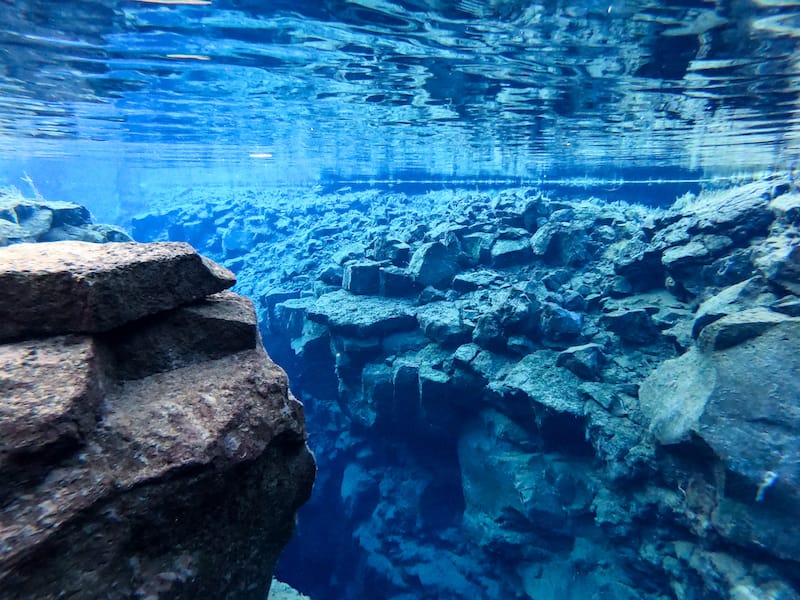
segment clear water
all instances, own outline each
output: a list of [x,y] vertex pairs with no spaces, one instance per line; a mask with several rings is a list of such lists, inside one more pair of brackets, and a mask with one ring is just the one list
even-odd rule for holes
[[697,179],[793,168],[799,155],[800,9],[789,0],[682,1],[364,0],[289,1],[225,0],[147,0],[60,2],[37,0],[0,1],[0,175],[13,184],[26,171],[41,189],[62,196],[95,196],[169,185],[305,185],[332,182],[428,181],[513,183],[559,179],[571,181]]
[[[316,192],[374,187],[413,190],[534,185],[584,190],[608,199],[629,198],[653,204],[668,204],[684,190],[796,171],[800,157],[800,3],[789,0],[571,0],[323,0],[306,2],[295,0],[0,0],[0,184],[88,205],[98,220],[125,223],[132,214],[188,201],[253,198],[279,201],[289,187],[323,203],[329,197]],[[316,555],[329,555],[328,541],[313,540]],[[297,564],[307,565],[309,550],[294,549]],[[428,509],[430,521],[439,522],[439,504]]]

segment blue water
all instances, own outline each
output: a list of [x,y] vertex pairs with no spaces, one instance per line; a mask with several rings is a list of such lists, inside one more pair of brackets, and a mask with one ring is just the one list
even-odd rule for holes
[[48,2],[33,0],[6,0],[0,4],[0,176],[14,185],[25,170],[42,190],[64,197],[117,197],[119,205],[156,188],[211,186],[235,187],[408,180],[499,180],[510,183],[558,178],[626,179],[633,168],[647,180],[723,177],[744,172],[793,169],[798,155],[798,15],[794,4],[775,0],[722,2],[686,1],[547,2],[450,0],[274,2],[222,0]]
[[[800,159],[800,5],[784,0],[622,0],[618,1],[428,0],[88,0],[82,1],[0,0],[0,186],[14,186],[26,194],[86,204],[98,220],[130,226],[135,215],[164,212],[179,206],[227,208],[256,219],[277,206],[318,207],[321,222],[328,204],[362,191],[378,205],[384,197],[445,198],[453,194],[493,194],[505,188],[534,188],[566,200],[587,197],[665,207],[681,196],[783,174],[794,180]],[[326,478],[278,573],[319,600],[355,597],[366,590],[376,599],[404,588],[374,575],[364,555],[349,547],[347,524],[326,522],[325,498],[340,497],[343,481],[364,484],[358,472]],[[419,522],[400,527],[432,542],[408,561],[420,566],[420,580],[437,578],[436,564],[457,564],[460,556],[436,556],[435,537],[445,531],[450,545],[476,561],[470,541],[457,526],[463,508],[454,447],[433,448],[429,463],[404,464],[404,453],[390,444],[358,450],[365,469],[388,468],[396,481],[421,476],[430,492],[420,493]],[[337,452],[337,413],[317,402],[319,394],[335,395],[335,381],[325,380],[308,396],[310,443],[317,452]],[[240,290],[264,292],[236,253],[227,254],[212,231],[198,234],[204,250],[243,274]],[[365,523],[360,538],[365,545],[386,543],[369,525],[397,514],[368,515],[368,505],[350,506],[352,521]],[[472,581],[453,581],[454,589],[493,594]],[[398,494],[397,513],[404,511],[401,487],[381,490],[385,497]],[[273,355],[292,369],[288,348],[275,347]],[[648,593],[663,584],[642,579],[637,585]],[[179,226],[171,239],[189,239]],[[501,547],[493,557],[512,561]],[[163,235],[155,226],[141,235]]]

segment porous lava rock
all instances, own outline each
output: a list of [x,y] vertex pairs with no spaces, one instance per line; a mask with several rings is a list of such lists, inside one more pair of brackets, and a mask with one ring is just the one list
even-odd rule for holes
[[[184,244],[122,244],[110,246],[55,242],[44,248],[22,245],[5,248],[0,259],[10,295],[17,300],[12,341],[0,345],[0,593],[3,598],[133,598],[168,599],[266,598],[276,560],[294,530],[296,509],[308,499],[315,475],[315,463],[307,447],[303,407],[289,392],[285,374],[262,349],[251,301],[229,292],[212,294],[233,283],[231,275]],[[64,312],[49,318],[31,302],[47,302],[52,294]],[[10,306],[4,295],[3,321],[10,321]]]
[[97,333],[179,305],[197,300],[230,287],[235,283],[235,277],[230,271],[201,256],[187,243],[156,243],[148,244],[126,243],[96,244],[85,242],[63,241],[44,244],[17,244],[0,249],[0,332],[0,341],[29,336],[63,333]]

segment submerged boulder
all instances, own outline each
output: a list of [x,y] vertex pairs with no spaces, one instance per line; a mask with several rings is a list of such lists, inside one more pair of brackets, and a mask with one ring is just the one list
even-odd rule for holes
[[[233,283],[218,266],[208,266],[183,244],[136,245],[139,261],[121,262],[134,254],[131,248],[98,253],[94,245],[50,244],[42,255],[24,247],[13,254],[12,267],[32,266],[36,301],[77,289],[70,314],[48,322],[46,331],[57,335],[0,344],[0,462],[0,588],[6,598],[52,598],[72,595],[111,598],[265,598],[277,557],[293,532],[296,509],[309,497],[315,469],[306,441],[303,408],[289,393],[286,377],[261,348],[251,302],[229,293],[203,298],[221,285]],[[25,274],[7,278],[19,302],[15,332],[42,332],[41,324],[24,320],[41,318],[23,300]],[[79,327],[105,331],[88,335],[70,334],[76,327],[71,315],[91,314]],[[122,311],[119,294],[129,289],[139,305]],[[86,280],[99,282],[109,293],[80,290]],[[177,292],[155,283],[162,266],[165,282],[180,282]]]
[[[709,338],[702,349],[692,349],[681,357],[664,362],[642,384],[640,392],[641,407],[656,438],[663,444],[672,444],[687,440],[695,434],[710,447],[728,469],[749,481],[756,499],[763,498],[765,490],[774,485],[778,494],[782,492],[800,500],[800,467],[795,458],[800,452],[800,331],[800,319],[778,316],[767,320],[761,310],[719,320],[715,332],[708,332]],[[800,546],[796,547],[795,559],[800,557]]]
[[441,288],[449,286],[458,270],[457,256],[455,252],[440,242],[429,242],[421,245],[411,256],[408,271],[415,282],[422,286],[430,286]]

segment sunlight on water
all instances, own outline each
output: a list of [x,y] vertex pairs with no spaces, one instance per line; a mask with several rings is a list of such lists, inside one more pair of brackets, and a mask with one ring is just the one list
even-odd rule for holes
[[112,159],[128,165],[238,165],[268,170],[273,181],[400,178],[410,170],[456,179],[489,177],[536,178],[558,171],[573,170],[599,176],[627,167],[699,169],[707,173],[792,168],[800,149],[798,7],[792,2],[663,3],[646,0],[538,3],[509,0],[482,2],[448,0],[288,2],[258,3],[249,0],[49,3],[35,0],[0,2],[0,56],[4,77],[0,84],[0,152],[7,163],[39,159]]

